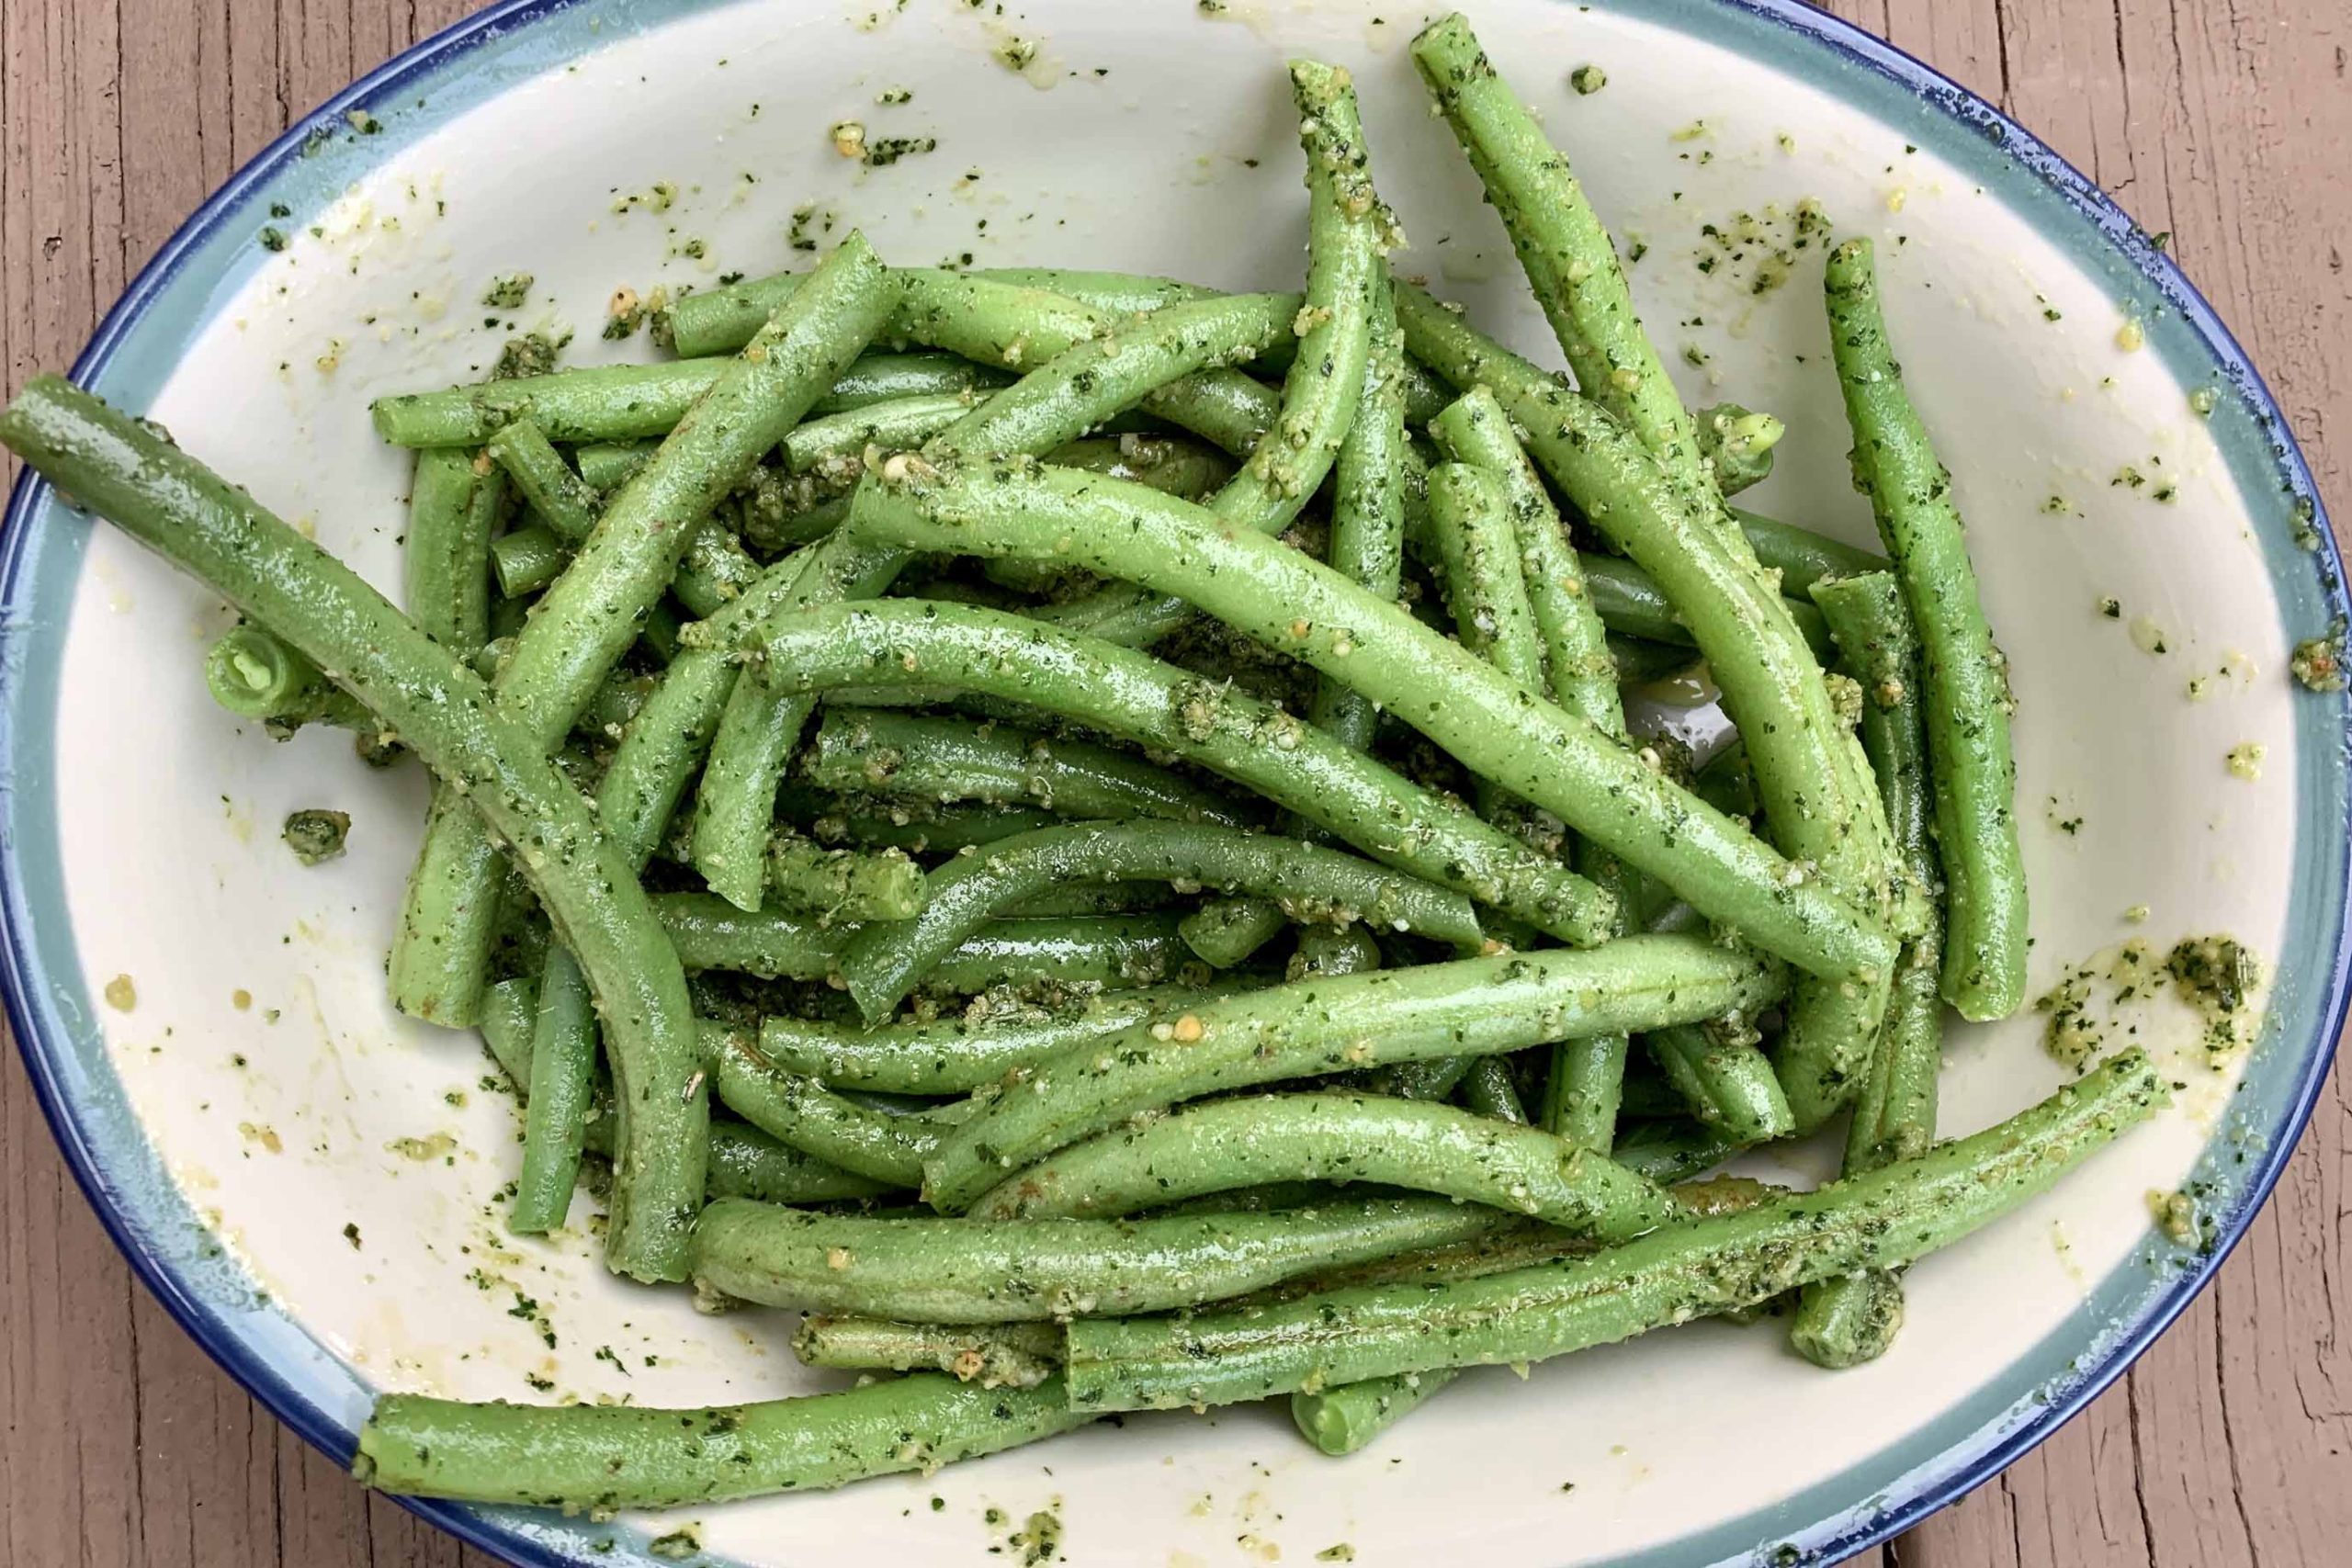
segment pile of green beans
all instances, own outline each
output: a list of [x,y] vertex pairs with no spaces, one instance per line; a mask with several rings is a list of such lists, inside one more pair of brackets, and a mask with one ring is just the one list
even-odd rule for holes
[[[1942,468],[1896,371],[1867,241],[1829,254],[1826,306],[1855,453],[1886,558],[1728,506],[1794,438],[1770,412],[1688,408],[1643,325],[1601,217],[1459,15],[1419,36],[1412,58],[1504,227],[1574,379],[1544,372],[1388,268],[1397,242],[1348,72],[1293,62],[1309,235],[1304,273],[1249,293],[1104,271],[890,267],[854,232],[816,266],[688,295],[668,314],[675,360],[542,374],[379,399],[377,432],[415,453],[399,609],[157,432],[51,377],[34,377],[0,420],[0,439],[43,479],[187,570],[243,617],[203,656],[218,705],[280,739],[308,723],[354,729],[371,761],[413,754],[435,788],[388,969],[397,1008],[482,1036],[521,1108],[507,1225],[519,1237],[562,1233],[593,1190],[613,1269],[804,1319],[793,1345],[807,1365],[895,1375],[842,1392],[704,1411],[380,1398],[354,1470],[387,1491],[578,1510],[673,1506],[841,1483],[1039,1441],[1110,1412],[1280,1397],[1322,1452],[1357,1451],[1474,1365],[1530,1361],[1798,1292],[1792,1342],[1824,1368],[1883,1354],[1902,1321],[1905,1267],[2002,1213],[2162,1105],[2167,1088],[2135,1050],[1986,1133],[1936,1144],[1941,1006],[1996,1019],[2021,1000],[2026,919],[2006,678]],[[1736,730],[1695,770],[1689,748],[1631,729],[1623,693],[1703,657]],[[1706,1172],[1847,1114],[1841,1177],[1812,1193]]]

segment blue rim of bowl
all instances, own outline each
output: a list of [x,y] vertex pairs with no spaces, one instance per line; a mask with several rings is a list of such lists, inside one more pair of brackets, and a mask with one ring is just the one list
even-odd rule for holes
[[[2004,114],[1903,51],[1793,0],[1617,0],[1610,7],[1689,33],[1693,17],[1742,17],[1767,62],[1860,105],[1889,126],[1916,125],[1922,146],[2004,179],[1997,195],[2030,201],[2064,222],[2040,230],[2151,321],[2150,341],[2172,368],[2217,372],[2233,397],[2214,419],[2244,423],[2224,444],[2234,481],[2257,517],[2273,485],[2317,533],[2300,597],[2332,615],[2346,610],[2341,561],[2305,462],[2274,398],[2226,327],[2162,249],[2087,178]],[[2018,1364],[2059,1356],[2060,1371],[2022,1395],[1990,1388],[1910,1438],[1778,1506],[1639,1554],[1639,1562],[1832,1562],[1897,1535],[2022,1457],[2120,1376],[2203,1288],[2244,1235],[2291,1156],[2324,1083],[2352,994],[2352,943],[2342,897],[2352,870],[2352,830],[2336,801],[2343,840],[2326,865],[2300,867],[2333,902],[2316,1030],[2269,1114],[2235,1129],[2267,1139],[2257,1165],[2222,1177],[2233,1201],[2206,1251],[2120,1266],[2099,1288],[2133,1314],[2082,1356],[2079,1328],[2057,1330]],[[503,0],[389,60],[288,130],[199,207],[125,290],[72,369],[75,381],[101,389],[153,305],[206,246],[219,244],[263,191],[328,193],[404,141],[359,129],[396,127],[413,136],[481,99],[479,91],[454,104],[412,94],[490,45],[508,49],[488,73],[494,87],[525,78],[583,51],[715,6],[720,0],[621,0],[615,17],[576,0]],[[0,866],[0,992],[41,1108],[77,1180],[110,1235],[164,1308],[231,1376],[306,1440],[342,1463],[356,1451],[355,1427],[233,1326],[183,1258],[164,1256],[156,1215],[139,1213],[120,1189],[129,1168],[152,1155],[100,1146],[72,1084],[82,1067],[43,1001],[80,1016],[87,998],[50,981],[61,965],[35,954],[26,857],[57,852],[12,836]],[[467,1541],[526,1568],[588,1561],[601,1548],[542,1513],[400,1497],[401,1505]],[[60,642],[7,631],[12,657],[0,660],[0,776],[11,825],[28,796],[43,806],[54,786],[42,754],[28,775],[17,769],[23,694],[54,669]],[[28,473],[19,478],[0,529],[0,627],[27,626],[25,587],[51,545],[79,554],[80,537],[35,526],[51,490]],[[2297,705],[2304,784],[2346,735],[2342,700]],[[1855,1499],[1860,1476],[1905,1449],[1921,1457],[1874,1495]],[[191,334],[248,275],[251,260],[225,267],[203,310],[180,325]],[[2262,544],[2281,599],[2296,588],[2273,529]],[[314,1345],[306,1358],[323,1371],[339,1365]],[[2274,1055],[2285,1043],[2274,1027],[2260,1050]],[[2211,1142],[2200,1170],[2232,1134],[2225,1130]]]

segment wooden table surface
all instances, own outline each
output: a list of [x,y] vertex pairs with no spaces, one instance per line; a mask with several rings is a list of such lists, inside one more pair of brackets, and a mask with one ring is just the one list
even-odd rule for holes
[[[2270,378],[2340,520],[2352,523],[2352,288],[2345,255],[2352,247],[2352,8],[2343,0],[1837,0],[1833,9],[1951,73],[2043,135],[2173,248]],[[2274,1198],[2215,1283],[2119,1384],[2029,1458],[1894,1545],[1855,1561],[1873,1568],[2318,1568],[2352,1560],[2352,1104],[2335,1079]],[[488,1561],[360,1490],[220,1374],[131,1278],[62,1164],[12,1050],[0,1071],[0,1557],[10,1568],[175,1568],[194,1564],[487,1568]],[[10,392],[33,370],[68,365],[107,304],[198,201],[298,115],[387,56],[474,8],[465,0],[5,0],[0,5],[0,364]]]

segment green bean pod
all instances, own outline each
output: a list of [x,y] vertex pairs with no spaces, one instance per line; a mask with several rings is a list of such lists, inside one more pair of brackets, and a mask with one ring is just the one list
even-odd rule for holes
[[504,489],[496,473],[481,472],[470,451],[449,449],[417,456],[402,553],[404,601],[410,614],[426,632],[460,657],[468,657],[488,640],[489,551]]
[[1280,904],[1272,898],[1247,896],[1210,899],[1180,923],[1180,931],[1192,952],[1215,969],[1229,969],[1246,962],[1289,924]]
[[876,1111],[852,1101],[810,1078],[782,1070],[765,1058],[747,1036],[729,1031],[714,1031],[704,1039],[714,1093],[730,1111],[780,1142],[837,1168],[897,1189],[919,1186],[923,1158],[935,1151],[943,1125],[933,1119]]
[[1227,1404],[1312,1387],[1454,1366],[1533,1361],[1763,1302],[1815,1280],[1908,1262],[1996,1219],[2167,1102],[2168,1089],[2140,1051],[2130,1051],[2005,1123],[1909,1162],[1721,1216],[1681,1223],[1589,1257],[1441,1286],[1344,1290],[1274,1306],[1168,1317],[1078,1321],[1069,1326],[1067,1375],[1074,1407],[1102,1411]]
[[1317,1392],[1294,1393],[1289,1406],[1300,1432],[1325,1455],[1340,1458],[1359,1450],[1460,1375],[1455,1369],[1442,1368],[1352,1382]]
[[920,910],[924,894],[923,872],[902,851],[888,850],[870,853],[824,847],[797,834],[778,833],[769,844],[768,887],[780,911],[813,914],[824,921],[908,920]]
[[1475,950],[1484,939],[1468,898],[1348,854],[1300,841],[1223,828],[1138,819],[1074,824],[1007,839],[947,862],[926,877],[921,908],[912,918],[863,930],[842,954],[838,971],[868,1022],[884,1019],[936,963],[983,924],[1031,893],[1068,882],[1148,879],[1193,884],[1276,898],[1292,918],[1345,924],[1356,919]]
[[207,687],[218,704],[234,715],[264,723],[273,736],[288,736],[305,724],[316,722],[370,731],[382,728],[372,713],[362,704],[329,682],[314,664],[286,640],[255,625],[239,625],[215,641],[207,651],[205,670]]
[[360,1433],[352,1472],[364,1483],[388,1493],[582,1511],[670,1506],[837,1486],[873,1476],[922,1471],[1048,1438],[1094,1418],[1071,1410],[1057,1379],[1026,1389],[988,1389],[926,1373],[843,1391],[743,1405],[689,1410],[619,1405],[530,1406],[465,1403],[412,1394],[381,1394]]
[[[1404,355],[1385,270],[1375,278],[1368,330],[1366,367],[1357,410],[1334,462],[1335,485],[1328,562],[1335,570],[1379,597],[1395,598],[1401,580],[1407,440],[1404,407]],[[1329,677],[1319,677],[1308,717],[1317,727],[1355,750],[1368,750],[1376,730],[1377,705]]]
[[333,558],[150,430],[55,378],[34,377],[0,418],[0,440],[77,501],[110,519],[282,637],[370,708],[445,781],[445,792],[476,805],[512,846],[563,942],[586,972],[605,1021],[619,1122],[605,1250],[612,1268],[642,1280],[679,1277],[686,1232],[703,1198],[708,1107],[698,1078],[698,1049],[683,974],[636,880],[635,869],[598,830],[586,804],[547,757],[547,747],[502,708],[473,672]]
[[1413,1198],[1330,1202],[1305,1209],[1124,1220],[1042,1219],[979,1224],[934,1216],[851,1217],[727,1200],[707,1207],[695,1229],[695,1276],[703,1286],[770,1306],[952,1325],[1020,1323],[1166,1311],[1234,1297],[1309,1271],[1464,1239],[1487,1228],[1483,1212],[1436,1200]]
[[1645,1037],[1650,1055],[1701,1125],[1718,1131],[1728,1140],[1745,1147],[1790,1135],[1796,1124],[1787,1098],[1765,1054],[1754,1044],[1702,1024],[1658,1031]]
[[1224,1090],[1405,1062],[1500,1053],[1589,1033],[1663,1027],[1760,1005],[1780,992],[1780,976],[1761,963],[1696,939],[1642,936],[1588,951],[1544,951],[1309,980],[1205,1002],[1180,1017],[1066,1048],[1015,1077],[980,1114],[948,1136],[925,1168],[925,1196],[943,1212],[957,1212],[1014,1170],[1134,1114]]
[[1942,850],[1946,924],[1941,987],[1943,998],[1973,1021],[2005,1018],[2023,1001],[2026,970],[2028,901],[2015,811],[2016,769],[2008,722],[2012,704],[2006,666],[1984,616],[1951,482],[1906,393],[1886,334],[1869,241],[1854,239],[1833,252],[1826,276],[1832,343],[1855,442],[1855,474],[1866,488],[1917,633],[1939,843]]
[[508,1216],[509,1228],[520,1235],[543,1235],[562,1225],[568,1213],[583,1147],[597,1057],[597,1029],[588,984],[577,963],[560,946],[550,950],[538,988],[521,1167]]
[[913,796],[931,801],[977,800],[1035,806],[1074,818],[1150,818],[1232,828],[1247,827],[1251,818],[1230,802],[1126,752],[999,723],[865,709],[829,707],[808,745],[802,771],[809,784],[829,790]]
[[1023,1323],[981,1325],[910,1324],[869,1317],[812,1314],[805,1317],[791,1341],[796,1357],[805,1365],[837,1369],[898,1371],[937,1371],[982,1388],[1035,1388],[1058,1373],[1061,1359],[1061,1332],[1056,1325]]
[[1114,1128],[1007,1179],[974,1201],[968,1216],[980,1221],[1047,1217],[1112,1218],[1209,1193],[1283,1179],[1373,1183],[1438,1194],[1532,1217],[1576,1234],[1623,1241],[1669,1221],[1677,1212],[1663,1191],[1607,1160],[1537,1129],[1494,1121],[1468,1110],[1442,1104],[1348,1093],[1305,1093],[1236,1097],[1189,1106],[1131,1128]]

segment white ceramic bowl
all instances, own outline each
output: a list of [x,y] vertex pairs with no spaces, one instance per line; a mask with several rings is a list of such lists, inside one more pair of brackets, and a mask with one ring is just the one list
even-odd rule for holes
[[[1277,1407],[1139,1419],[934,1475],[690,1513],[710,1554],[744,1562],[978,1562],[1034,1510],[1057,1509],[1071,1561],[1170,1564],[1303,1559],[1346,1541],[1360,1563],[1792,1561],[1873,1540],[1991,1473],[2114,1376],[2217,1263],[2151,1233],[2145,1196],[2193,1180],[2220,1244],[2239,1234],[2300,1131],[2343,1010],[2346,704],[2290,686],[2288,649],[2341,610],[2332,546],[2299,549],[2293,513],[2311,487],[2271,403],[2216,321],[2124,219],[2031,140],[1918,65],[1786,0],[1481,0],[1473,16],[1494,55],[1575,156],[1601,212],[1647,251],[1633,273],[1646,317],[1690,397],[1738,396],[1791,425],[1761,509],[1864,540],[1818,301],[1819,248],[1798,251],[1785,288],[1754,291],[1801,198],[1880,241],[1894,329],[1959,488],[1993,619],[2013,660],[2037,988],[2106,943],[2233,931],[2279,976],[2245,1075],[2205,1068],[2186,1011],[2159,1003],[2135,1020],[2187,1086],[2179,1108],[2011,1219],[1914,1270],[1907,1328],[1883,1362],[1828,1376],[1792,1357],[1780,1330],[1703,1324],[1534,1369],[1476,1374],[1351,1461],[1311,1454]],[[1102,4],[642,3],[502,6],[364,81],[231,182],[131,289],[80,369],[384,584],[394,584],[407,465],[371,436],[369,398],[474,375],[505,336],[475,303],[494,274],[537,274],[525,321],[582,328],[576,363],[628,355],[595,340],[609,292],[784,265],[788,215],[813,202],[898,258],[1140,268],[1230,286],[1287,286],[1299,270],[1304,206],[1281,57],[1311,51],[1357,72],[1381,183],[1413,240],[1402,263],[1535,355],[1554,357],[1502,236],[1402,51],[1417,17],[1366,3]],[[65,1148],[133,1262],[207,1348],[308,1437],[345,1456],[370,1389],[699,1404],[811,1390],[776,1314],[698,1318],[684,1297],[616,1283],[582,1244],[512,1241],[492,1198],[514,1160],[513,1116],[474,1041],[394,1017],[380,966],[424,801],[415,772],[367,773],[332,733],[276,746],[206,701],[198,656],[225,615],[188,581],[24,486],[6,536],[6,955],[13,1019]],[[1944,1128],[1974,1130],[2059,1083],[2030,1016],[1949,1035]],[[430,1517],[523,1562],[624,1558],[680,1517],[602,1523],[433,1506]],[[306,871],[276,840],[284,814],[309,805],[354,814],[348,857]],[[825,129],[844,117],[939,146],[870,172],[835,156]],[[2258,780],[2233,777],[2223,753],[2249,739],[2268,748]],[[1607,69],[1605,91],[1579,98],[1565,77],[1586,62]],[[990,55],[1013,35],[1038,45],[1020,74]],[[135,1010],[99,1000],[113,976],[132,977]],[[1745,213],[1767,238],[1722,249]],[[557,1343],[510,1308],[539,1303]]]

